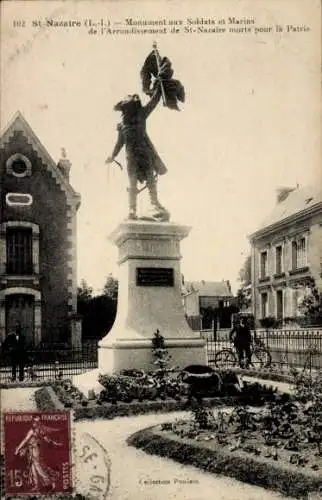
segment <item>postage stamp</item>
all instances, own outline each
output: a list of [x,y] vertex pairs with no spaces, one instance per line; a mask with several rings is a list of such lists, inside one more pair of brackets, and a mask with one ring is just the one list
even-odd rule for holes
[[7,495],[23,495],[32,494],[41,495],[72,492],[72,447],[70,413],[66,411],[53,412],[5,412],[3,418],[5,473],[5,486]]

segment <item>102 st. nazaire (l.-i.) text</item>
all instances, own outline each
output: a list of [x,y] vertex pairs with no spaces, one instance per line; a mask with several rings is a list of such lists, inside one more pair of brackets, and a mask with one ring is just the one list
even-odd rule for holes
[[[220,32],[225,33],[226,31],[245,32],[271,32],[274,26],[258,27],[258,21],[253,17],[240,17],[230,16],[218,18],[197,16],[198,17],[188,17],[181,19],[162,18],[150,19],[144,19],[127,17],[122,20],[114,20],[107,18],[96,19],[92,18],[87,18],[82,20],[72,19],[64,19],[60,17],[54,18],[33,19],[30,25],[34,28],[80,28],[95,29],[102,34],[126,34],[127,30],[135,34],[147,30],[158,30],[162,35],[162,29],[165,35],[170,27],[170,33],[175,31],[186,33]],[[283,28],[279,25],[278,31],[284,31],[288,33],[310,31],[309,27],[305,25],[299,25],[298,24],[285,24]],[[24,20],[13,20],[13,28],[26,28],[29,24]]]

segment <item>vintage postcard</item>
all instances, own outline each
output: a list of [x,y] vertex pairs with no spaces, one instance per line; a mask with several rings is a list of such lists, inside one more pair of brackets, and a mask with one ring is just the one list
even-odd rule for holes
[[69,498],[111,500],[161,499],[200,500],[322,499],[322,379],[322,302],[321,47],[321,3],[317,0],[128,0],[1,1],[0,257],[0,312],[1,498]]

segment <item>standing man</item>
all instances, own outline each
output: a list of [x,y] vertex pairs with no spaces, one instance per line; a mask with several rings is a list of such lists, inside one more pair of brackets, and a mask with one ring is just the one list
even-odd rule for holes
[[[235,348],[237,352],[239,365],[242,369],[243,367],[248,368],[251,363],[251,350],[252,338],[250,329],[247,324],[244,318],[241,318],[239,325],[233,327],[230,333],[230,341],[233,342]],[[244,363],[244,356],[245,358],[245,366]]]
[[12,369],[12,381],[16,381],[17,370],[17,366],[19,373],[19,381],[24,381],[24,372],[26,356],[25,345],[25,338],[22,332],[21,325],[17,323],[16,327],[15,332],[10,333],[6,338],[3,344],[4,351],[7,351],[10,357]]

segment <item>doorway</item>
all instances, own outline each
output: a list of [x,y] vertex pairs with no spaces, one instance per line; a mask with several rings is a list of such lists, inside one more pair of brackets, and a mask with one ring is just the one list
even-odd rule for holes
[[6,310],[6,335],[14,331],[19,324],[25,337],[26,344],[34,344],[34,296],[25,294],[12,294],[6,296],[6,300],[5,304]]

